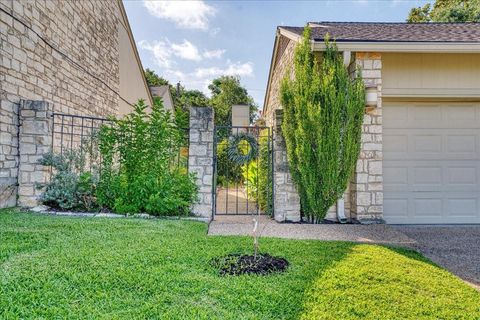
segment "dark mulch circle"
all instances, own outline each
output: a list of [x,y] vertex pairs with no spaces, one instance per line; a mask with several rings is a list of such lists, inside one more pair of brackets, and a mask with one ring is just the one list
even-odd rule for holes
[[220,275],[234,275],[251,274],[266,275],[275,272],[282,272],[286,270],[289,264],[286,259],[279,257],[275,257],[268,254],[258,254],[256,258],[252,255],[230,254],[225,256],[212,259],[211,263],[213,267],[219,270]]

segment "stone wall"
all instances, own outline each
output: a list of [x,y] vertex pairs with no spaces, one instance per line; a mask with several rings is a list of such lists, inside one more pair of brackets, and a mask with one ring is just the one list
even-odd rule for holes
[[282,135],[281,125],[283,120],[283,113],[281,109],[276,109],[275,112],[273,144],[274,143],[273,151],[274,171],[273,175],[274,191],[274,217],[276,221],[282,222],[286,221],[297,222],[301,220],[300,207],[300,199],[292,179],[288,166],[286,147],[284,139]]
[[381,76],[382,62],[380,53],[358,52],[355,55],[355,61],[354,65],[361,68],[361,74],[366,86],[371,86],[376,88],[377,92],[377,106],[373,108],[367,107],[362,126],[361,149],[359,159],[357,163],[354,176],[351,185],[351,207],[352,215],[357,219],[364,222],[381,222],[383,214],[383,182],[382,161],[383,157],[382,148],[382,80]]
[[280,36],[277,52],[277,56],[274,62],[274,68],[271,79],[267,101],[264,110],[265,114],[263,116],[266,121],[267,126],[273,126],[275,115],[275,110],[282,108],[280,102],[280,84],[287,71],[291,71],[291,75],[293,78],[293,61],[296,42],[289,39],[283,36]]
[[8,13],[0,12],[0,208],[15,205],[19,157],[18,150],[18,110],[21,99],[51,102],[54,111],[70,114],[79,114],[93,116],[116,115],[118,106],[119,76],[118,55],[118,26],[120,15],[118,1],[15,1],[8,0],[0,2],[0,7]]
[[198,201],[193,205],[192,212],[194,215],[210,219],[212,218],[213,202],[212,190],[213,186],[213,168],[214,146],[214,112],[212,108],[208,107],[190,107],[189,160],[189,172],[195,173],[197,177],[197,185],[199,189],[198,196]]
[[37,200],[42,191],[39,187],[48,182],[50,174],[50,168],[44,166],[37,163],[42,156],[51,150],[52,119],[51,114],[53,107],[51,103],[43,101],[22,100],[20,103],[19,134],[19,139],[20,143],[19,154],[18,181],[19,179],[18,200],[17,204],[20,206],[31,207],[37,205]]

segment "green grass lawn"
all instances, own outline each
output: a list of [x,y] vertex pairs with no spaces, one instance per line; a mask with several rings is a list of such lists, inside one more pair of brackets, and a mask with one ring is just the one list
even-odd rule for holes
[[480,294],[449,273],[431,263],[415,252],[379,246],[337,242],[303,241],[264,238],[260,240],[261,251],[287,258],[291,264],[288,271],[282,274],[263,276],[220,277],[209,265],[209,260],[214,257],[235,252],[251,253],[251,240],[247,237],[210,237],[206,235],[207,224],[187,221],[50,217],[0,210],[0,319],[30,318],[153,319],[408,319],[480,319]]

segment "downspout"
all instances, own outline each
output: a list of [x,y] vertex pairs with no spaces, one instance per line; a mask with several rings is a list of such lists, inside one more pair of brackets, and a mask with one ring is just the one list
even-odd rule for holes
[[[345,207],[344,209],[345,201],[344,196],[343,196],[337,200],[336,209],[337,218],[339,222],[343,224],[347,223],[347,219],[345,215]],[[343,54],[343,62],[345,67],[348,68],[351,62],[351,59],[352,55],[350,51],[344,51]]]
[[345,204],[344,198],[343,196],[337,200],[337,206],[336,204],[337,212],[337,218],[339,222],[343,224],[347,223],[347,219],[345,215],[344,202]]

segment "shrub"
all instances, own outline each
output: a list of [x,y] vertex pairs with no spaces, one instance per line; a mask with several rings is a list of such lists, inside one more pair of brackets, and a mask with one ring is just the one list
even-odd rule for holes
[[242,166],[232,161],[229,156],[227,151],[228,149],[228,140],[229,139],[225,138],[217,144],[216,154],[217,158],[216,162],[217,168],[217,185],[222,186],[226,186],[228,182],[228,184],[242,184]]
[[310,35],[311,31],[307,26],[304,33],[304,38],[295,51],[294,63],[295,79],[286,76],[281,83],[281,101],[284,111],[282,129],[285,139],[290,171],[300,196],[303,213],[310,222],[322,221],[328,210],[343,193],[351,176],[359,154],[361,130],[365,101],[363,80],[359,77],[352,80],[335,45],[330,43],[327,36],[325,40],[326,47],[321,64],[317,62],[311,50]]
[[271,176],[272,172],[270,152],[268,129],[264,129],[260,133],[258,140],[259,149],[258,154],[258,159],[253,160],[247,165],[242,166],[242,174],[249,198],[255,200],[262,211],[271,214],[272,212],[272,181]]
[[50,182],[46,184],[45,189],[40,198],[41,202],[56,209],[65,210],[93,211],[98,209],[95,194],[96,184],[98,181],[98,173],[93,166],[92,171],[87,171],[86,164],[86,150],[80,148],[75,150],[67,150],[59,155],[51,153],[45,154],[39,161],[40,165],[51,166],[54,171]]
[[194,176],[177,167],[177,161],[185,134],[175,124],[170,113],[164,110],[160,99],[156,99],[150,113],[145,112],[148,106],[141,100],[134,106],[134,111],[121,119],[113,119],[111,126],[103,126],[100,131],[100,152],[102,156],[102,165],[101,176],[97,191],[98,202],[103,206],[119,213],[130,213],[147,212],[154,215],[188,215],[191,204],[196,200],[197,190]]

